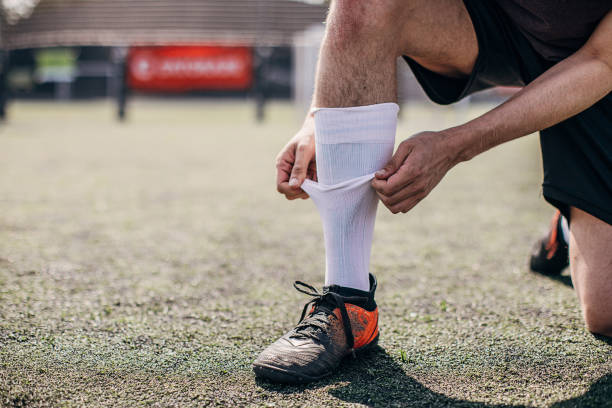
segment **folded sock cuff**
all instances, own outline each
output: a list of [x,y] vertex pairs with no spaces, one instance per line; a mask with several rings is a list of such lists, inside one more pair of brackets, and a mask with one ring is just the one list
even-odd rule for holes
[[384,103],[380,104],[343,108],[313,108],[315,124],[315,138],[317,143],[324,144],[355,143],[394,143],[399,107],[396,103]]
[[322,192],[337,190],[349,190],[357,188],[365,184],[369,184],[370,180],[375,179],[375,173],[370,173],[365,175],[342,181],[338,183],[330,185],[325,184],[308,179],[305,179],[302,186],[308,194],[307,188],[311,188],[316,189]]

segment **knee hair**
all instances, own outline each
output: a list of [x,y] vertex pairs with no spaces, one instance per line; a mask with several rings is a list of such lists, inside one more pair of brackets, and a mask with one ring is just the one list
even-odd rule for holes
[[399,39],[397,34],[404,22],[401,17],[412,2],[407,0],[334,0],[331,6],[327,22],[327,39],[335,45],[344,49],[357,44],[361,47],[368,47],[368,43],[378,47],[382,45],[390,47],[398,45]]

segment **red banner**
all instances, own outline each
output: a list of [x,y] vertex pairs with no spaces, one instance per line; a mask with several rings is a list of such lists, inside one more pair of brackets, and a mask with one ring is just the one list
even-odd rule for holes
[[127,62],[127,79],[129,88],[138,90],[161,91],[224,90],[247,90],[252,85],[253,77],[252,50],[248,47],[184,45],[186,46],[133,47],[130,49]]

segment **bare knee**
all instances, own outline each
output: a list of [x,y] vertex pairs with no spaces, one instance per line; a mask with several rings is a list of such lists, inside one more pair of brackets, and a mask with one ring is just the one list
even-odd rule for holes
[[591,333],[612,337],[612,296],[606,291],[600,291],[595,287],[590,285],[586,285],[582,289],[579,295],[583,315],[586,327]]
[[478,55],[478,45],[475,32],[466,8],[461,0],[333,0],[327,21],[326,46],[339,51],[347,51],[352,55],[359,55],[362,60],[378,61],[383,60],[394,61],[396,57],[404,55],[409,56],[426,68],[443,75],[461,77],[470,73]]
[[586,326],[590,333],[612,337],[612,310],[609,308],[603,309],[599,306],[593,307],[587,304],[583,304],[583,314]]
[[401,27],[402,22],[399,15],[405,14],[413,1],[401,0],[335,0],[332,4],[327,23],[327,33],[330,40],[339,45],[359,44],[360,47],[366,47],[370,44],[380,45],[381,40],[384,40],[386,46],[400,40],[394,35]]
[[570,259],[573,283],[580,301],[586,325],[589,330],[594,333],[612,337],[612,225],[605,222],[579,209],[572,207],[571,212],[570,239]]
[[579,295],[583,315],[586,326],[589,331],[596,334],[612,337],[612,298],[608,290],[601,290],[601,285],[597,285],[597,282],[583,282]]

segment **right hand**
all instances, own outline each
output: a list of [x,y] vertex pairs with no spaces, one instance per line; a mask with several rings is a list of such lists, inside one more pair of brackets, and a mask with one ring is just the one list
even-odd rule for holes
[[300,187],[306,178],[317,180],[316,172],[315,153],[314,126],[314,119],[310,114],[306,119],[303,126],[298,132],[287,144],[277,156],[276,161],[277,176],[276,180],[278,192],[285,195],[288,200],[292,200],[300,198],[305,199],[309,197]]

